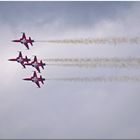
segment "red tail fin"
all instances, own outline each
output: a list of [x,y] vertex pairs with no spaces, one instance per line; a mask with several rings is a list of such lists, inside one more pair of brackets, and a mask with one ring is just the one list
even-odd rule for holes
[[42,61],[41,59],[40,64],[42,68],[43,70],[44,68],[44,67],[46,64],[42,62]]
[[32,42],[33,42],[31,39],[31,37],[29,37],[29,43],[33,46]]
[[27,63],[31,60],[26,56],[25,59]]
[[40,80],[43,85],[45,80],[46,79],[42,78],[42,76],[40,76]]
[[42,68],[43,69],[44,69],[43,64],[41,59],[40,64]]

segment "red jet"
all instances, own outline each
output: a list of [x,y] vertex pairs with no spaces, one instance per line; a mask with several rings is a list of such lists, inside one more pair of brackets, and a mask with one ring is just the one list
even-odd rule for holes
[[34,70],[33,76],[30,78],[26,78],[22,80],[24,80],[31,81],[35,83],[36,83],[36,84],[38,87],[39,89],[40,87],[39,81],[40,82],[43,84],[44,84],[45,78],[42,78],[42,76],[38,77],[37,76],[36,72]]
[[25,62],[28,63],[29,63],[30,59],[29,58],[28,59],[26,55],[24,59],[22,56],[22,54],[23,53],[19,52],[19,56],[18,57],[13,59],[9,59],[9,61],[17,61],[19,63],[25,68]]
[[34,60],[30,63],[26,63],[25,65],[29,65],[32,66],[37,69],[37,70],[40,74],[40,68],[38,67],[42,67],[43,70],[44,68],[44,67],[46,64],[42,62],[42,59],[39,63],[36,56],[34,56]]
[[28,43],[30,43],[33,47],[33,42],[36,42],[30,38],[32,37],[29,37],[29,39],[27,39],[25,33],[23,33],[22,38],[21,38],[18,40],[12,40],[12,42],[20,42],[20,43],[25,45],[28,50],[29,48]]

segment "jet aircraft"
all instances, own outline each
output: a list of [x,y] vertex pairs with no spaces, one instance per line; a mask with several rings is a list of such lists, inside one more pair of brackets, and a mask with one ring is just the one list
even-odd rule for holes
[[44,67],[46,64],[42,62],[42,60],[39,61],[41,62],[38,61],[36,56],[34,56],[34,60],[32,61],[33,62],[27,63],[24,65],[32,66],[37,69],[37,70],[40,74],[40,68],[38,67],[42,67],[43,70],[44,68]]
[[29,48],[29,47],[28,43],[32,45],[33,47],[33,42],[35,42],[35,41],[31,39],[31,38],[30,36],[28,40],[25,34],[26,33],[23,33],[22,38],[21,38],[17,40],[12,40],[12,42],[20,42],[20,43],[25,45],[28,50]]
[[45,78],[42,78],[42,76],[38,77],[36,71],[34,71],[33,76],[29,78],[25,78],[22,80],[30,81],[34,82],[38,87],[39,89],[40,87],[40,83],[39,83],[40,81],[43,85],[44,84]]
[[25,62],[28,63],[29,63],[30,60],[26,55],[25,58],[23,58],[22,53],[23,52],[19,52],[19,56],[17,58],[9,59],[9,61],[17,61],[19,63],[25,68]]

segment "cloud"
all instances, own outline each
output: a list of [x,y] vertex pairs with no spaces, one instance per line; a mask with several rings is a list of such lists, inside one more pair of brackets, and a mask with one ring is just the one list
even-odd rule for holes
[[[0,62],[3,67],[0,69],[1,85],[0,92],[1,106],[0,108],[1,116],[0,120],[1,126],[0,138],[139,138],[139,115],[139,83],[115,83],[75,83],[46,81],[44,86],[40,90],[31,82],[27,82],[20,80],[24,77],[31,76],[33,68],[25,70],[17,64],[9,62],[6,60],[17,55],[19,50],[31,57],[36,54],[39,58],[72,57],[110,57],[115,56],[120,57],[135,56],[139,57],[139,45],[120,45],[116,46],[112,45],[87,45],[62,45],[36,42],[31,50],[26,51],[22,44],[15,44],[9,41],[19,37],[21,31],[25,31],[28,35],[37,40],[94,37],[125,36],[138,36],[140,31],[138,27],[139,19],[139,2],[106,2],[69,2],[67,3],[59,2],[1,2],[0,15],[1,19],[1,39],[0,43],[1,49],[0,53],[1,57]],[[41,73],[45,78],[50,77],[87,76],[110,75],[118,75],[122,74],[127,75],[131,75],[132,73],[139,74],[139,70],[131,69],[87,69],[55,67],[46,66],[46,69]],[[17,13],[17,9],[20,11]],[[28,14],[30,10],[32,12]]]

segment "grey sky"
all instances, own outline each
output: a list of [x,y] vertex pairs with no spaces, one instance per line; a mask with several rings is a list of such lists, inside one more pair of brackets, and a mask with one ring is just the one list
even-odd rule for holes
[[[38,40],[74,38],[99,37],[122,36],[139,36],[140,32],[139,26],[140,18],[139,2],[0,2],[0,28],[1,32],[0,47],[1,45],[0,53],[1,57],[0,59],[1,67],[0,71],[1,75],[0,88],[0,138],[74,138],[140,138],[140,113],[139,109],[140,103],[140,83],[126,82],[113,82],[109,83],[91,82],[79,83],[81,82],[46,81],[44,86],[39,90],[33,83],[22,81],[23,78],[31,75],[33,70],[32,68],[22,69],[22,67],[16,63],[8,62],[7,59],[17,56],[19,50],[30,57],[36,54],[39,58],[72,57],[93,57],[130,57],[128,56],[139,57],[139,45],[126,44],[117,46],[111,45],[67,45],[43,43],[35,43],[31,50],[27,51],[21,44],[17,44],[10,42],[11,40],[19,37],[21,32],[25,32],[34,39]],[[46,68],[41,74],[46,78],[76,76],[86,76],[132,75],[140,75],[139,69],[119,69],[99,68],[95,69],[75,68],[70,68],[51,66],[46,66]]]

